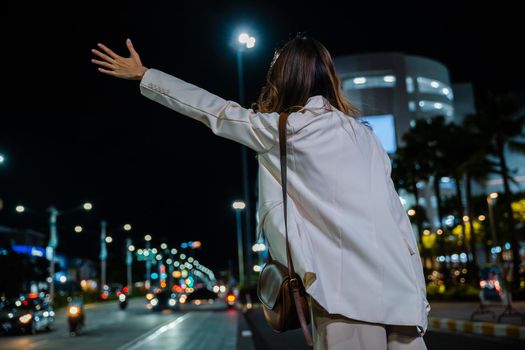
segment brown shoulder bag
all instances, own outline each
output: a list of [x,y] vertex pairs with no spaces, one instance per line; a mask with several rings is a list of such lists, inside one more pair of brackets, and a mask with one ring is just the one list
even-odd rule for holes
[[286,149],[286,126],[288,114],[283,112],[279,118],[279,133],[280,153],[282,186],[286,244],[286,250],[288,267],[275,260],[270,257],[268,261],[262,269],[258,278],[257,291],[258,296],[263,306],[263,310],[266,321],[276,332],[282,332],[293,329],[302,328],[306,341],[309,346],[314,346],[308,325],[310,321],[310,312],[306,292],[300,276],[294,270],[288,238],[287,222]]

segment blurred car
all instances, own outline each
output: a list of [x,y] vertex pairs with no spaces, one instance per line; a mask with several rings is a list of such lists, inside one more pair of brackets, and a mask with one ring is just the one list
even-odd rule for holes
[[185,302],[185,303],[189,303],[195,305],[200,305],[213,304],[218,297],[218,293],[215,292],[207,288],[200,288],[187,295]]
[[38,331],[43,330],[51,330],[54,320],[55,313],[52,307],[42,299],[38,298],[38,294],[29,294],[26,296],[22,296],[18,298],[9,300],[3,300],[0,307],[0,330],[3,332],[20,332],[34,334]]
[[166,290],[159,289],[155,289],[150,292],[146,294],[146,300],[147,302],[146,307],[153,311],[161,311],[166,309],[170,309],[174,310],[178,308],[180,298],[179,294],[174,292],[170,292]]

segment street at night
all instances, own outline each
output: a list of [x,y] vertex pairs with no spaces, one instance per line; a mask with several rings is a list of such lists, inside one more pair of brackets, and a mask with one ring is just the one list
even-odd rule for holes
[[60,350],[65,349],[97,349],[101,350],[112,349],[179,349],[238,349],[238,343],[237,336],[239,324],[239,318],[242,314],[235,310],[227,310],[225,302],[218,301],[217,305],[201,306],[179,312],[153,312],[146,309],[145,300],[133,299],[127,310],[118,310],[117,302],[102,304],[92,305],[86,309],[86,328],[76,336],[71,336],[68,330],[65,312],[58,312],[53,330],[49,332],[40,332],[35,335],[13,335],[0,338],[0,349],[7,350],[32,349]]

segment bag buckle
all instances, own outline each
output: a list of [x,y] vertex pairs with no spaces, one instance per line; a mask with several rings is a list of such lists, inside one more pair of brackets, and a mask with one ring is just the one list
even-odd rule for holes
[[298,279],[294,277],[289,279],[289,283],[292,289],[299,289],[298,280]]

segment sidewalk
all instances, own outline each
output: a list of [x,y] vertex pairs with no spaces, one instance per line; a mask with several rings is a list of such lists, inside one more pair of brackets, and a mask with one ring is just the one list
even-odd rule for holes
[[[476,334],[485,336],[498,337],[520,340],[525,340],[525,322],[521,322],[521,319],[515,315],[502,317],[501,322],[497,323],[497,317],[503,312],[504,307],[500,306],[489,309],[495,312],[494,320],[490,314],[475,315],[473,322],[469,320],[471,315],[477,308],[480,302],[454,302],[430,301],[431,309],[429,316],[429,320],[428,331],[464,333]],[[256,302],[246,316],[248,324],[252,330],[256,330],[253,335],[253,339],[258,348],[263,349],[312,349],[302,344],[303,338],[301,330],[295,330],[287,332],[278,336],[268,327],[260,309],[261,305]],[[512,308],[521,313],[525,316],[525,301],[513,301]],[[299,338],[302,345],[297,346]]]
[[[504,315],[499,323],[497,321],[498,316],[504,311],[505,307],[501,305],[494,306],[489,308],[495,314],[479,314],[475,315],[473,321],[470,320],[472,313],[479,307],[479,302],[457,302],[429,301],[431,308],[429,315],[429,325],[428,329],[437,331],[442,330],[464,333],[471,333],[489,336],[502,337],[525,340],[525,319],[523,320],[517,315]],[[525,317],[525,301],[514,301],[512,304],[513,311],[517,311]]]

